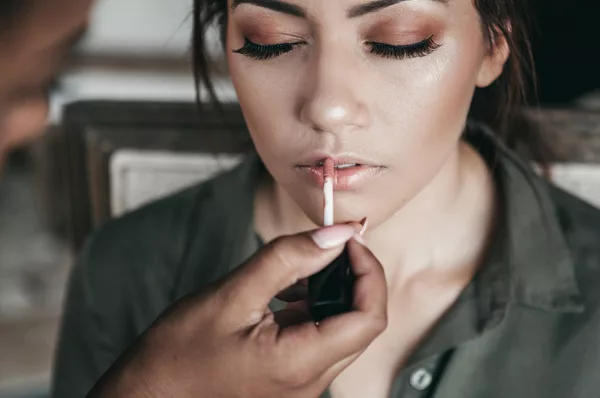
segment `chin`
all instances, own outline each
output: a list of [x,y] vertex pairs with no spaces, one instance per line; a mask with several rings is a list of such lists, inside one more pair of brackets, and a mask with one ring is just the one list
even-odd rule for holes
[[[344,193],[335,195],[334,204],[334,221],[336,224],[350,222],[360,222],[366,217],[370,217],[369,213],[373,213],[373,209],[369,209],[363,196],[358,194],[352,194]],[[308,195],[292,196],[299,199],[295,201],[307,217],[315,224],[321,226],[323,223],[323,196],[320,190],[314,190],[315,194]]]

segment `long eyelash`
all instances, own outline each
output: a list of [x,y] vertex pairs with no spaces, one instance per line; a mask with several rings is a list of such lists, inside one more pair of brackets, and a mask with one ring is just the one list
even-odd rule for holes
[[409,45],[392,45],[376,42],[367,42],[367,45],[370,46],[370,51],[374,54],[387,58],[391,58],[400,60],[406,58],[423,57],[430,54],[440,46],[433,41],[433,35],[427,39],[417,43]]
[[232,51],[235,53],[241,54],[257,60],[268,60],[282,55],[291,51],[301,43],[283,43],[271,45],[261,45],[255,43],[246,38],[244,44],[240,49]]

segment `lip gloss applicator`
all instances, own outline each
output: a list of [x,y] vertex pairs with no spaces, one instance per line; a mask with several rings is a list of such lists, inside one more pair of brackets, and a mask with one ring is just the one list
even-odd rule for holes
[[335,169],[333,160],[329,158],[324,161],[323,170],[324,183],[323,184],[324,207],[323,226],[326,227],[334,225],[334,190],[333,183],[335,175]]
[[[352,309],[354,278],[352,271],[347,246],[336,259],[315,275],[308,278],[308,297],[310,313],[314,321],[319,322],[325,318],[347,312]],[[323,170],[324,181],[323,186],[324,206],[323,227],[332,226],[334,222],[334,189],[335,169],[333,160],[329,158],[324,161]]]

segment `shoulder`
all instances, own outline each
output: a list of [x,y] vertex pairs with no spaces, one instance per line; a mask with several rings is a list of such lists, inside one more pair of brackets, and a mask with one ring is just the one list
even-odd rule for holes
[[198,240],[199,224],[203,225],[202,230],[214,230],[218,225],[204,225],[208,223],[214,223],[214,213],[227,212],[227,208],[235,205],[229,198],[240,200],[242,195],[230,195],[230,190],[238,186],[237,181],[244,178],[249,164],[245,162],[235,168],[214,178],[149,204],[122,217],[109,222],[92,235],[88,240],[81,254],[79,265],[95,285],[110,284],[114,285],[126,281],[134,283],[139,280],[147,284],[154,282],[166,287],[176,277],[187,248],[191,239]]
[[[67,306],[73,306],[73,300],[80,301],[79,306],[85,306],[87,312],[102,320],[105,328],[109,328],[119,335],[125,327],[125,323],[133,328],[132,336],[144,330],[152,320],[172,302],[172,288],[179,272],[181,257],[185,247],[187,225],[195,207],[202,206],[203,197],[208,193],[210,184],[202,184],[155,202],[108,223],[89,237],[72,272]],[[124,318],[129,320],[123,324]]]
[[556,207],[561,225],[566,232],[576,232],[585,231],[600,236],[600,209],[564,190],[552,184],[548,184],[550,194]]
[[550,194],[555,206],[556,214],[573,258],[575,267],[575,274],[580,290],[588,304],[598,308],[600,304],[600,250],[600,210],[587,202],[553,185],[549,185]]
[[84,250],[84,254],[93,259],[108,258],[115,252],[135,252],[137,257],[151,252],[155,255],[160,252],[162,256],[176,253],[183,244],[187,230],[186,225],[191,222],[191,216],[211,195],[211,188],[214,182],[209,181],[190,188],[146,205],[141,208],[109,222],[91,235]]
[[557,216],[563,232],[571,248],[574,255],[576,255],[582,251],[589,252],[600,252],[600,210],[587,202],[553,185],[549,185],[549,189],[551,197],[555,206]]

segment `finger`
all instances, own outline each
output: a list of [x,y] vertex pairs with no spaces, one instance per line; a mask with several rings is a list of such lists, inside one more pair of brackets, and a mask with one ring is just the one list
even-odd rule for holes
[[349,222],[345,224],[353,227],[358,235],[363,236],[364,236],[368,228],[368,218],[366,217],[359,222]]
[[[289,344],[296,360],[305,361],[316,371],[315,375],[320,375],[337,363],[361,352],[387,327],[387,287],[383,270],[380,263],[367,248],[353,240],[348,243],[350,258],[356,278],[354,292],[354,307],[352,312],[326,319],[318,326],[308,323],[291,327],[281,332],[280,342],[284,347]],[[295,346],[303,347],[301,351],[293,348]]]
[[306,278],[322,269],[342,252],[344,245],[355,233],[351,226],[343,225],[337,225],[315,231],[279,238],[267,245],[258,252],[244,265],[239,268],[223,281],[219,291],[234,318],[242,318],[262,310],[273,297],[302,278]]
[[357,222],[350,222],[345,224],[354,228],[354,229],[357,234],[360,234],[363,229],[363,225],[361,223]]

